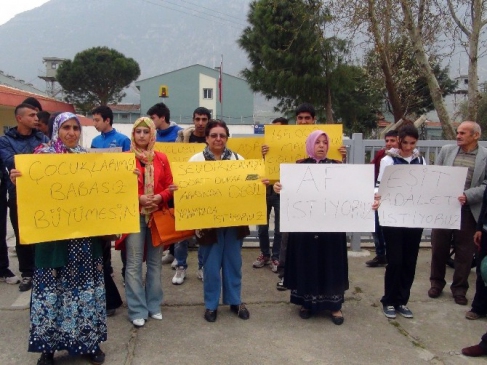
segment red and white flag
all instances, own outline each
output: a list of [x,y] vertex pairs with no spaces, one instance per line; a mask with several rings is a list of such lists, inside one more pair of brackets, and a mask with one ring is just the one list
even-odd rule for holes
[[218,85],[219,91],[219,102],[222,103],[222,77],[223,59],[223,54],[221,57],[221,62],[219,72],[219,81]]

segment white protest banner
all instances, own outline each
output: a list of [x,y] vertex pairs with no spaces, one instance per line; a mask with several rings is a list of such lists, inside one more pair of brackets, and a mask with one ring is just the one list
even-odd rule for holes
[[371,209],[374,197],[374,176],[373,165],[312,164],[280,164],[280,176],[282,186],[280,204],[280,231],[285,232],[373,232],[375,225],[374,213]]
[[382,177],[379,189],[381,197],[381,204],[379,210],[379,221],[382,226],[420,228],[431,228],[460,229],[461,206],[457,198],[463,193],[468,168],[464,167],[411,165],[393,165],[386,168]]
[[89,148],[87,149],[89,153],[119,153],[123,152],[122,149],[122,147],[110,147],[106,148]]

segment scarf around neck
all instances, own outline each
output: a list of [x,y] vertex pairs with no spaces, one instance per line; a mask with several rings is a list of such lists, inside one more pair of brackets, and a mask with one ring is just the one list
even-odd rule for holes
[[[210,160],[216,160],[215,156],[214,155],[210,150],[208,146],[207,145],[203,151],[203,155],[205,159],[205,160],[209,161]],[[221,160],[230,160],[233,153],[233,152],[225,147],[221,156]]]
[[[154,167],[153,162],[155,154],[154,151],[154,147],[156,139],[156,129],[153,121],[147,117],[141,117],[134,122],[131,137],[131,146],[130,151],[134,153],[136,158],[143,164],[145,165],[144,180],[144,195],[154,195]],[[148,127],[150,131],[149,139],[149,143],[146,149],[139,148],[135,141],[135,129],[142,126]],[[151,214],[154,210],[148,209],[143,206],[140,212],[146,216],[146,222],[148,222]]]

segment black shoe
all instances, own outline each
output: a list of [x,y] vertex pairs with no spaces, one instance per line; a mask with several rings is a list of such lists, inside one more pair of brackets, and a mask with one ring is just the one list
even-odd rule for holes
[[454,300],[456,304],[463,305],[467,305],[468,303],[468,301],[465,295],[454,295]]
[[19,285],[19,291],[24,292],[30,290],[32,287],[32,277],[22,277],[21,282]]
[[98,349],[95,353],[90,355],[90,363],[94,365],[100,365],[104,363],[105,359],[105,353],[100,349]]
[[284,285],[284,278],[281,278],[280,281],[278,281],[276,285],[276,289],[279,291],[286,291],[287,289]]
[[309,319],[311,316],[311,310],[303,307],[302,306],[299,312],[299,316],[303,319]]
[[116,309],[107,309],[106,312],[106,316],[109,317],[114,316],[116,312]]
[[54,359],[53,361],[54,354],[52,353],[42,353],[40,358],[38,359],[37,364],[38,365],[54,365]]
[[365,264],[369,267],[374,267],[385,266],[387,265],[387,261],[386,256],[377,256],[372,259],[366,262]]
[[332,322],[336,325],[340,325],[344,323],[344,319],[343,315],[340,310],[340,315],[336,316],[337,315],[330,314],[331,316]]
[[212,310],[206,309],[205,311],[204,318],[209,322],[215,322],[217,318],[217,310]]
[[246,305],[242,303],[238,305],[230,305],[230,310],[238,315],[238,317],[244,320],[245,320],[249,319],[250,315],[250,314],[246,307],[244,306]]

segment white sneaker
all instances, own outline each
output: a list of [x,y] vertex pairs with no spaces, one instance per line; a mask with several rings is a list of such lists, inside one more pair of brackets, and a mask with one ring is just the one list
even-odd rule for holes
[[20,279],[15,275],[13,276],[6,276],[0,277],[0,282],[5,282],[5,283],[13,285],[18,284],[20,283]]
[[152,313],[151,318],[158,320],[162,320],[162,313],[158,313],[157,314],[153,314]]
[[176,270],[177,266],[178,266],[178,262],[177,259],[174,259],[171,264],[171,268],[174,270]]
[[138,328],[139,327],[141,327],[145,325],[145,320],[141,318],[139,319],[134,319],[132,322],[134,326]]
[[204,276],[202,267],[201,269],[200,267],[197,271],[197,278],[201,280],[202,281],[204,281]]
[[172,280],[172,283],[175,285],[180,285],[184,282],[186,274],[186,269],[183,267],[181,266],[176,268],[176,272]]
[[271,268],[272,272],[277,273],[278,271],[279,261],[277,260],[272,260],[271,263]]
[[166,255],[162,257],[162,264],[169,264],[173,262],[174,258],[175,257],[171,254],[170,253],[166,254]]

